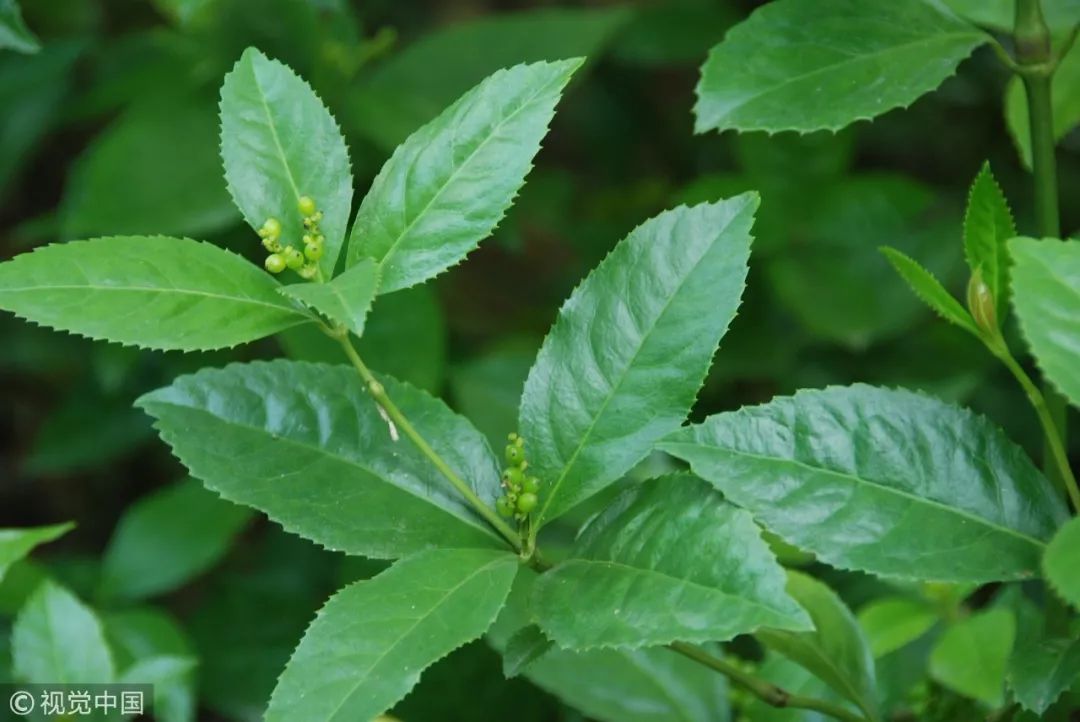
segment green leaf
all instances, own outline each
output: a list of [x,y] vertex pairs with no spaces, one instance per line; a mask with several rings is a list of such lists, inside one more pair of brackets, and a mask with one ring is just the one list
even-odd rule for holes
[[873,658],[879,659],[917,640],[930,630],[938,620],[938,614],[931,606],[920,600],[898,596],[889,596],[872,601],[861,609],[858,614],[858,620],[865,633]]
[[12,629],[12,649],[15,677],[23,682],[60,684],[73,683],[108,683],[114,680],[113,662],[100,622],[94,612],[63,587],[48,580],[42,582],[17,616]]
[[997,304],[998,317],[1003,319],[1007,304],[1009,258],[1006,243],[1016,235],[1016,229],[1007,200],[992,173],[989,163],[985,163],[973,183],[970,192],[964,222],[964,248],[969,267],[973,272],[979,269]]
[[1061,597],[1080,610],[1080,518],[1073,518],[1057,531],[1046,551],[1042,565],[1045,576],[1049,583]]
[[[1080,123],[1080,54],[1069,52],[1062,59],[1051,80],[1051,109],[1053,116],[1053,133],[1055,140],[1060,140]],[[1026,89],[1021,79],[1017,76],[1007,84],[1005,94],[1005,119],[1022,162],[1030,170],[1032,162],[1031,141]],[[1077,3],[1077,10],[1075,22],[1080,22],[1080,3]]]
[[182,96],[165,103],[145,103],[129,110],[98,136],[78,161],[66,186],[61,212],[63,236],[76,238],[107,234],[143,234],[196,235],[214,232],[230,226],[237,220],[237,214],[226,190],[216,149],[217,122],[213,106],[199,99]]
[[704,65],[697,91],[695,132],[717,129],[784,131],[837,130],[857,120],[871,119],[891,109],[905,106],[939,86],[974,49],[989,39],[981,32],[925,0],[895,0],[883,3],[868,3],[861,0],[776,0],[758,9],[746,21],[734,27],[712,51]]
[[931,653],[929,672],[932,678],[955,692],[982,702],[995,708],[1004,703],[1004,683],[1006,667],[1013,645],[1015,633],[1015,618],[1008,609],[996,608],[983,612],[979,612],[957,622],[945,630]]
[[326,316],[332,323],[342,325],[358,337],[363,335],[366,319],[377,291],[379,282],[379,268],[372,259],[362,259],[342,274],[326,283],[302,283],[282,287],[278,290]]
[[74,528],[73,522],[55,525],[30,528],[16,528],[0,529],[0,581],[2,581],[9,567],[16,562],[25,557],[36,547],[54,540],[58,538]]
[[550,122],[564,86],[582,63],[581,59],[520,65],[495,73],[406,140],[381,169],[361,205],[350,237],[349,266],[364,258],[375,258],[381,270],[380,293],[387,293],[421,283],[458,263],[496,228],[522,186]]
[[649,481],[625,491],[583,529],[570,553],[571,557],[540,577],[534,588],[533,612],[540,626],[560,647],[580,650],[601,647],[633,648],[662,645],[675,641],[723,641],[765,627],[801,630],[811,629],[809,618],[784,591],[785,576],[749,514],[725,502],[722,496],[700,480],[685,474],[676,474]]
[[310,320],[274,291],[279,285],[268,274],[231,252],[193,240],[154,236],[133,236],[104,238],[49,245],[0,265],[0,307],[35,323],[93,338],[160,350],[210,350],[249,342]]
[[1024,708],[1041,715],[1080,677],[1080,639],[1071,640],[1058,638],[1040,639],[1021,639],[1008,662],[1007,680],[1018,701]]
[[140,660],[124,671],[119,677],[119,682],[127,684],[145,684],[152,685],[154,694],[153,707],[155,718],[165,722],[194,722],[196,713],[196,702],[194,686],[194,672],[199,661],[192,657],[170,656],[158,656]]
[[945,289],[934,275],[909,256],[890,247],[881,247],[881,251],[909,286],[914,293],[942,318],[977,336],[980,334],[969,312]]
[[712,416],[702,424],[678,431],[658,447],[689,462],[695,473],[713,484],[731,501],[747,509],[768,529],[833,566],[900,578],[960,582],[980,582],[1034,578],[1047,541],[1068,515],[1057,493],[1021,449],[985,419],[963,409],[908,391],[858,385],[801,392],[758,406]]
[[[1006,33],[1013,32],[1015,17],[1015,0],[943,0],[946,5],[950,7],[958,14],[979,25],[984,26]],[[1042,8],[1048,24],[1055,31],[1067,30],[1080,21],[1080,3],[1075,0],[1041,0]]]
[[300,197],[310,196],[324,215],[320,228],[325,237],[324,254],[318,263],[325,277],[332,277],[351,213],[353,186],[347,148],[337,124],[310,86],[288,67],[253,48],[248,48],[224,81],[221,91],[221,149],[228,189],[246,221],[254,229],[259,229],[268,218],[275,217],[282,223],[281,243],[299,248],[304,228],[297,204]]
[[510,553],[485,550],[436,549],[401,561],[373,579],[353,584],[335,595],[319,613],[290,660],[272,696],[266,716],[267,722],[302,719],[312,722],[339,722],[370,719],[386,711],[415,685],[424,669],[460,646],[482,635],[494,620],[506,598],[518,568],[518,559]]
[[27,27],[22,17],[20,9],[15,0],[0,0],[0,50],[9,49],[22,53],[36,53],[41,47],[39,42]]
[[[523,674],[532,682],[599,722],[727,722],[730,718],[725,677],[666,648],[653,648],[633,650],[600,649],[583,652],[574,652],[553,648],[525,668]],[[496,650],[504,651],[512,636],[531,623],[530,603],[537,574],[524,567],[518,574],[506,604],[487,637]]]
[[949,282],[962,263],[960,250],[955,242],[956,229],[940,193],[903,175],[876,174],[856,176],[832,183],[812,183],[797,192],[812,199],[806,220],[799,224],[797,240],[790,240],[791,226],[784,225],[785,248],[767,258],[766,273],[776,299],[812,334],[837,341],[852,349],[863,350],[875,342],[899,335],[920,319],[923,307],[876,250],[879,245],[887,245],[923,262],[930,271]]
[[[792,694],[813,698],[834,701],[840,699],[827,685],[803,667],[778,654],[769,652],[761,666],[755,671],[756,675],[778,686]],[[750,697],[748,702],[741,707],[746,719],[755,722],[830,722],[833,718],[814,711],[787,707],[783,708],[774,707],[755,697]]]
[[[227,499],[258,508],[290,531],[331,549],[378,558],[395,558],[434,546],[501,547],[503,543],[411,442],[389,425],[352,367],[281,361],[233,365],[222,370],[203,370],[140,398],[136,403],[157,419],[158,432],[193,475]],[[490,506],[501,492],[498,467],[486,440],[463,419],[449,410],[442,402],[389,377],[381,377],[387,393],[433,448]]]
[[529,625],[520,629],[507,640],[503,655],[503,668],[504,674],[508,679],[518,676],[527,667],[552,649],[554,644],[537,625]]
[[208,491],[197,480],[186,480],[160,490],[129,507],[120,521],[104,554],[101,584],[101,593],[110,599],[131,600],[160,594],[177,588],[212,566],[226,554],[232,541],[252,517],[248,510],[223,501]]
[[687,416],[719,342],[735,314],[745,283],[754,210],[759,206],[757,194],[746,194],[724,201],[666,211],[633,230],[578,287],[562,307],[528,377],[522,397],[519,428],[526,439],[529,462],[544,485],[536,521],[538,526],[565,512],[617,480],[646,455],[652,442],[677,428]]
[[777,629],[760,630],[756,635],[763,644],[806,668],[847,699],[853,702],[872,720],[878,719],[876,696],[875,668],[869,645],[855,617],[835,593],[822,583],[801,573],[789,571],[787,591],[808,613],[813,623],[813,631],[796,632]]
[[1008,244],[1014,264],[1012,271],[1013,303],[1021,329],[1044,375],[1075,405],[1080,407],[1080,245],[1073,241],[1062,241],[1051,239],[1037,240],[1017,237]]
[[354,125],[383,148],[391,151],[412,132],[435,117],[462,94],[499,69],[553,58],[596,57],[632,15],[627,7],[544,7],[516,12],[486,14],[437,28],[393,54],[373,70],[369,80],[354,91],[350,105]]

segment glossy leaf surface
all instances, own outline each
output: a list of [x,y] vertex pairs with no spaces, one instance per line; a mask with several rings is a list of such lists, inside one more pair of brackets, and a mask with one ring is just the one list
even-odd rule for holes
[[307,317],[274,291],[279,285],[268,274],[231,252],[193,240],[154,236],[131,236],[106,238],[49,245],[0,265],[0,307],[38,324],[96,339],[160,350],[209,350],[249,342],[307,321]]
[[976,47],[988,39],[980,31],[925,0],[892,0],[886,3],[869,3],[862,0],[777,0],[758,9],[749,19],[734,27],[720,44],[714,47],[703,67],[695,110],[697,133],[713,129],[784,131],[837,130],[857,120],[869,119],[894,108],[907,106],[920,96],[938,87]]
[[529,625],[524,627],[510,637],[507,642],[503,654],[503,670],[506,677],[511,678],[520,674],[525,668],[551,650],[554,644],[537,625]]
[[271,699],[266,722],[302,719],[312,722],[341,722],[372,719],[394,705],[419,681],[421,671],[448,653],[483,634],[494,620],[508,594],[519,564],[514,555],[499,551],[439,549],[403,560],[373,579],[354,584],[337,593],[318,614],[288,664]]
[[303,219],[297,205],[300,196],[310,196],[324,215],[320,228],[325,237],[324,254],[318,263],[325,277],[332,276],[351,213],[352,179],[347,148],[336,122],[309,85],[288,67],[253,48],[248,48],[224,81],[221,91],[221,150],[229,192],[248,224],[258,230],[270,216],[278,219],[282,226],[281,243],[302,249]]
[[1059,496],[1022,450],[985,419],[963,409],[912,392],[859,385],[799,392],[763,405],[717,415],[669,437],[658,447],[689,462],[694,472],[721,490],[729,500],[749,510],[767,529],[834,566],[896,577],[959,582],[983,582],[1034,577],[1046,543],[1067,515]]
[[755,194],[746,194],[724,201],[667,211],[639,226],[611,252],[566,301],[529,374],[522,397],[519,428],[526,439],[529,462],[545,486],[536,524],[541,524],[565,512],[615,481],[646,455],[651,442],[676,429],[689,412],[719,342],[735,314],[745,285],[753,216],[759,200]]
[[[257,508],[289,530],[331,549],[378,558],[396,558],[434,546],[500,547],[502,543],[416,447],[402,435],[397,440],[355,370],[350,367],[283,361],[235,365],[182,377],[169,386],[141,397],[137,404],[157,419],[159,433],[194,476],[227,499]],[[499,492],[499,472],[485,438],[437,399],[386,376],[381,378],[388,395],[450,466],[490,505]]]
[[1043,373],[1075,405],[1080,407],[1080,247],[1075,242],[1049,239],[1039,240],[1018,237],[1009,243],[1013,261],[1013,303],[1023,333]]
[[382,168],[361,204],[350,238],[349,265],[363,258],[373,258],[379,265],[381,276],[380,292],[387,293],[420,283],[457,264],[494,230],[522,186],[550,122],[562,91],[582,60],[520,65],[493,74],[408,138]]
[[653,480],[625,491],[585,527],[571,551],[570,558],[539,578],[534,589],[533,610],[540,625],[560,647],[576,649],[656,646],[675,641],[722,641],[765,627],[810,630],[810,619],[784,591],[786,578],[749,514],[725,502],[722,496],[699,479],[681,473]]

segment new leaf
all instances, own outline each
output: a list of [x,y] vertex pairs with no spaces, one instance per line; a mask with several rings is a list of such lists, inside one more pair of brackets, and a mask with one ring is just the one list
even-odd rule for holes
[[746,21],[734,27],[707,57],[697,90],[695,131],[720,130],[812,131],[823,129],[837,130],[860,119],[870,119],[896,107],[907,106],[922,95],[938,87],[975,48],[988,40],[984,33],[924,0],[890,0],[881,3],[862,0],[775,0],[758,9]]
[[[227,499],[257,508],[287,529],[332,549],[377,558],[395,558],[436,546],[501,548],[504,544],[406,437],[399,438],[352,367],[280,361],[232,365],[222,370],[204,370],[142,397],[136,404],[155,417],[160,434],[194,476]],[[499,491],[499,472],[487,442],[470,424],[437,400],[401,382],[383,376],[385,390],[420,433],[485,502],[492,506]]]
[[784,591],[785,576],[748,513],[725,502],[721,495],[693,476],[682,474],[663,477],[629,489],[586,526],[571,551],[570,558],[539,578],[535,585],[533,611],[543,630],[561,647],[574,649],[657,646],[675,641],[723,641],[765,627],[803,630],[811,628],[808,616]]
[[113,659],[106,642],[102,626],[96,615],[70,592],[49,580],[44,580],[20,611],[12,627],[11,640],[14,674],[20,681],[45,684],[79,684],[112,682],[115,673]]
[[526,439],[528,458],[542,484],[538,526],[565,512],[618,479],[647,454],[650,444],[678,427],[687,416],[719,342],[735,314],[745,284],[754,210],[759,206],[757,194],[745,194],[718,203],[678,208],[661,214],[633,230],[567,299],[529,374],[522,397],[519,428]]
[[1016,235],[1016,230],[1006,198],[995,180],[988,163],[983,165],[971,188],[964,221],[964,250],[970,270],[981,269],[982,276],[990,290],[996,303],[998,318],[1002,320],[1007,304],[1009,265],[1007,242]]
[[229,251],[191,240],[156,236],[129,236],[49,245],[0,265],[0,308],[39,324],[93,338],[161,350],[209,350],[247,343],[310,320],[274,290],[280,285],[265,272]]
[[719,414],[671,436],[658,447],[689,462],[694,472],[720,489],[729,500],[749,510],[759,522],[789,542],[838,567],[897,577],[954,582],[985,582],[1036,577],[1046,543],[1068,514],[1055,490],[1019,447],[984,418],[934,399],[908,391],[883,389],[862,385],[808,391],[736,412]]
[[270,216],[282,223],[281,242],[302,249],[303,219],[297,205],[301,196],[311,197],[324,215],[320,228],[325,238],[324,253],[319,262],[323,275],[331,277],[344,239],[351,210],[353,187],[347,148],[337,124],[310,86],[288,67],[253,48],[248,48],[224,81],[221,91],[221,149],[228,189],[248,224],[258,230]]
[[26,556],[37,546],[53,541],[72,529],[74,525],[70,523],[30,528],[16,528],[0,529],[0,581],[2,581],[9,567],[13,564]]
[[409,137],[384,165],[362,203],[350,237],[349,265],[365,257],[377,260],[381,273],[380,292],[387,293],[422,282],[458,263],[496,228],[522,185],[551,120],[561,92],[582,61],[577,60],[521,65],[497,72],[464,95],[439,116]]
[[435,549],[399,562],[375,578],[348,586],[333,597],[314,620],[289,662],[273,694],[266,716],[267,721],[349,722],[372,719],[398,702],[418,681],[423,670],[458,647],[481,636],[494,621],[507,596],[519,565],[513,554],[488,550]]
[[360,261],[327,283],[301,283],[281,287],[279,291],[326,316],[331,322],[342,326],[359,337],[363,335],[366,319],[376,295],[379,283],[378,266],[369,258]]

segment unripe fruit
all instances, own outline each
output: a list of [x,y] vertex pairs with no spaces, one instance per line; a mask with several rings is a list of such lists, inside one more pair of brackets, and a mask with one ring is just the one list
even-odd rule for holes
[[323,246],[320,244],[312,244],[305,247],[304,254],[309,261],[317,261],[323,256]]
[[517,500],[516,506],[518,511],[523,514],[526,514],[533,510],[537,504],[538,500],[537,496],[533,493],[526,492],[520,495]]
[[284,255],[287,267],[295,271],[300,270],[304,264],[304,256],[300,251],[290,245],[284,250]]
[[496,508],[499,514],[505,517],[510,517],[513,513],[513,508],[512,508],[509,500],[505,497],[500,497],[496,502]]
[[301,214],[306,217],[314,215],[317,209],[314,200],[308,196],[303,196],[298,199],[298,208]]
[[525,492],[534,493],[539,490],[540,483],[538,478],[534,476],[526,477],[521,487]]
[[505,457],[508,463],[515,466],[520,465],[525,459],[524,449],[518,443],[510,443],[505,450]]
[[517,467],[510,467],[504,471],[504,479],[511,485],[515,487],[521,487],[526,480],[523,471]]
[[275,253],[268,256],[265,260],[264,265],[266,270],[274,274],[281,273],[286,267],[286,259],[280,254]]
[[307,280],[313,279],[317,274],[318,267],[314,265],[305,265],[297,272],[301,277]]
[[262,227],[260,234],[266,237],[275,239],[280,236],[282,228],[280,222],[275,218],[270,218],[265,221]]

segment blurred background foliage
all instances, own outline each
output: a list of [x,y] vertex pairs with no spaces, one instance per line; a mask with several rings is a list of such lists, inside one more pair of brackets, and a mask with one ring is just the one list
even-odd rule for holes
[[[23,16],[42,47],[32,55],[0,49],[0,260],[46,243],[113,234],[160,233],[208,239],[259,261],[260,248],[227,197],[218,154],[217,92],[223,76],[249,44],[286,62],[312,83],[339,121],[348,140],[359,198],[394,146],[487,74],[517,62],[587,55],[590,61],[568,93],[524,190],[498,232],[460,267],[422,287],[379,298],[361,345],[370,365],[442,395],[495,440],[515,428],[517,398],[529,365],[563,298],[629,229],[664,208],[759,189],[763,195],[745,303],[717,358],[694,415],[760,402],[800,387],[861,382],[918,388],[988,413],[1037,454],[1036,428],[1019,394],[971,338],[933,319],[876,250],[890,244],[927,264],[957,292],[964,287],[959,238],[966,187],[987,157],[1013,203],[1021,230],[1031,231],[1028,174],[1006,127],[1006,95],[1016,121],[1017,94],[990,51],[980,50],[942,89],[908,108],[833,135],[691,134],[696,69],[727,28],[760,4],[749,0],[662,0],[639,3],[440,0],[23,0]],[[278,355],[338,362],[337,350],[316,332],[292,331],[273,341],[213,354],[149,353],[53,333],[0,315],[0,528],[76,520],[77,531],[9,571],[0,587],[0,678],[6,674],[9,617],[42,578],[57,578],[97,609],[118,661],[162,659],[159,713],[168,722],[196,719],[257,720],[281,668],[317,607],[343,582],[372,575],[383,565],[327,553],[215,497],[188,479],[131,403],[139,394],[199,367]],[[499,659],[485,644],[475,642],[433,668],[395,713],[405,720],[523,720],[586,719],[522,679],[503,681]],[[605,697],[641,695],[640,669],[653,665],[704,699],[726,696],[722,680],[643,654],[631,664],[624,658],[552,665],[537,674],[579,707],[604,716]],[[1066,134],[1060,159],[1063,198],[1080,193],[1080,141]],[[877,582],[841,575],[835,582],[856,609],[881,594]],[[800,690],[816,682],[780,659],[765,661],[773,676]],[[791,713],[758,709],[754,720],[804,719]],[[1075,230],[1080,206],[1064,203],[1064,229]],[[901,697],[919,680],[889,675]],[[655,458],[636,473],[639,478],[665,466]],[[1080,84],[1079,70],[1060,82]]]

